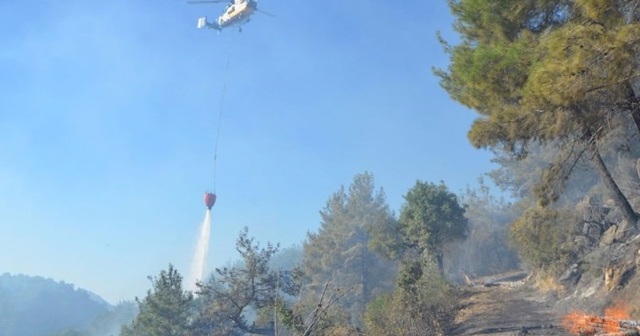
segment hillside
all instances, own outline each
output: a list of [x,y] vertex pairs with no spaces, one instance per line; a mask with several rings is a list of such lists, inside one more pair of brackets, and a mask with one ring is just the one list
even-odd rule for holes
[[83,330],[89,328],[92,322],[99,316],[108,312],[112,308],[110,304],[97,295],[86,290],[77,288],[71,284],[35,276],[15,275],[5,273],[0,276],[0,335],[8,336],[39,335],[51,335],[64,330],[72,329]]

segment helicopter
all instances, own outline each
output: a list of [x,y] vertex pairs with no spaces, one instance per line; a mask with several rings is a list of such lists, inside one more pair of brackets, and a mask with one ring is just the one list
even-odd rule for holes
[[238,26],[241,33],[242,29],[242,25],[250,21],[251,15],[255,12],[259,12],[274,17],[274,15],[264,11],[257,9],[257,0],[194,0],[192,1],[186,1],[190,4],[219,3],[228,2],[228,3],[224,11],[217,19],[212,22],[208,21],[206,16],[198,19],[197,28],[200,29],[205,27],[222,31],[222,29],[232,26]]

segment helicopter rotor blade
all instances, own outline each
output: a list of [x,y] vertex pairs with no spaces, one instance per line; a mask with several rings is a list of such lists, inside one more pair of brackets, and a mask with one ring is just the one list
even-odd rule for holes
[[275,15],[270,13],[259,9],[256,9],[256,11],[261,13],[275,18],[277,16]]
[[190,1],[187,1],[188,4],[197,4],[214,3],[219,3],[228,2],[228,0],[194,0]]

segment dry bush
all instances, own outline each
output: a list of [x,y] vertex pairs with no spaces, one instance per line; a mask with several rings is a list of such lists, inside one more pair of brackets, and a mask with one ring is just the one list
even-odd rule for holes
[[563,285],[559,282],[558,277],[553,274],[548,273],[543,271],[538,273],[534,278],[535,284],[538,289],[544,292],[554,292],[560,294],[564,293],[565,289]]

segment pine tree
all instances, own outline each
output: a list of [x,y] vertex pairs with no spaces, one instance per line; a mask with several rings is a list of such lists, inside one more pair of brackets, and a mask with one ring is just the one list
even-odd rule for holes
[[294,273],[289,270],[274,270],[270,268],[270,262],[272,258],[279,250],[279,246],[268,243],[263,247],[250,236],[246,227],[240,233],[236,242],[236,249],[241,257],[241,264],[231,267],[216,268],[216,273],[207,283],[199,284],[199,302],[201,306],[194,321],[194,335],[243,335],[247,334],[264,335],[274,335],[276,326],[272,318],[262,321],[255,319],[248,319],[247,316],[257,314],[272,317],[281,297],[297,294],[299,288],[295,280]]
[[182,290],[182,277],[174,267],[170,264],[168,270],[161,270],[159,277],[148,277],[152,283],[153,289],[148,291],[146,297],[142,300],[136,298],[136,302],[138,303],[139,313],[131,324],[124,327],[121,332],[121,336],[187,336],[189,331],[188,319],[193,299],[192,293]]
[[470,140],[477,147],[504,150],[518,157],[526,155],[528,145],[532,142],[557,144],[561,149],[535,190],[542,204],[547,205],[557,200],[562,190],[558,188],[572,173],[576,163],[584,156],[588,157],[612,197],[628,221],[635,226],[638,217],[602,159],[601,143],[611,131],[624,126],[626,115],[640,125],[640,112],[638,108],[637,81],[640,74],[637,56],[640,50],[640,26],[637,2],[606,0],[555,0],[533,1],[505,0],[450,0],[450,6],[456,18],[455,28],[461,34],[462,42],[455,46],[444,45],[451,57],[451,64],[448,70],[436,70],[442,85],[454,99],[478,112],[480,116],[474,123],[469,133]]
[[360,324],[367,303],[376,296],[392,287],[395,274],[395,265],[382,258],[370,249],[371,232],[392,225],[395,220],[386,203],[384,191],[375,191],[373,176],[367,172],[356,175],[347,192],[342,188],[330,197],[324,210],[320,212],[322,220],[318,233],[309,233],[303,247],[304,253],[302,268],[309,281],[303,289],[303,293],[313,301],[322,291],[325,285],[329,283],[343,291],[350,290],[349,294],[340,300],[338,305],[348,311],[356,324]]

